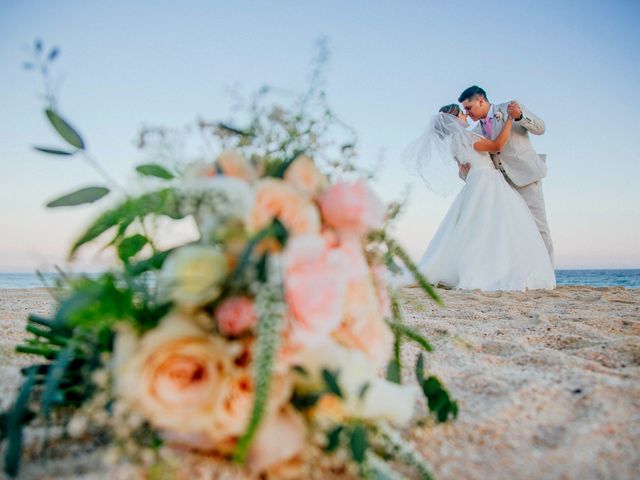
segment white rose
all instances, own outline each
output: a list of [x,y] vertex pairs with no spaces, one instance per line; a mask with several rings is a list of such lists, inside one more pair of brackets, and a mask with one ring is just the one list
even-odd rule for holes
[[229,270],[228,263],[224,253],[217,248],[203,245],[190,245],[176,249],[165,261],[160,276],[159,285],[161,294],[173,300],[180,305],[191,308],[200,306],[216,299],[221,294],[221,285]]

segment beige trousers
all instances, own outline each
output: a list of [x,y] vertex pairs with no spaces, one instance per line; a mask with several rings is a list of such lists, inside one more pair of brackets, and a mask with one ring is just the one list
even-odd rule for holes
[[505,175],[507,182],[516,189],[525,201],[531,212],[534,218],[553,264],[554,260],[553,244],[551,238],[546,216],[546,211],[541,181],[534,182],[522,187],[516,185]]

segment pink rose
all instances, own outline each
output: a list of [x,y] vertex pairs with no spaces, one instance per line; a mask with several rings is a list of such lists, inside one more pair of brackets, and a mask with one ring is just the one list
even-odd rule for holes
[[234,296],[224,299],[218,306],[215,312],[215,316],[219,328],[222,334],[228,336],[237,336],[253,328],[257,324],[257,319],[254,307],[254,303],[250,298],[243,296]]
[[327,224],[339,230],[360,233],[364,233],[369,230],[380,227],[384,220],[384,206],[378,198],[369,188],[364,180],[360,180],[353,183],[339,181],[324,192],[319,199],[321,213]]
[[342,318],[344,309],[345,288],[348,278],[344,253],[337,250],[328,248],[322,237],[315,235],[304,235],[292,238],[288,241],[284,256],[284,270],[285,298],[292,316],[290,324],[295,337],[304,342],[318,342],[338,326]]

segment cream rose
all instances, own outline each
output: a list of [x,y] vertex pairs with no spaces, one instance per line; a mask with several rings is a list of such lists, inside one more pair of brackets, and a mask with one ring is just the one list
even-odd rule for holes
[[179,248],[170,254],[165,261],[160,275],[159,286],[163,296],[170,298],[180,305],[191,308],[203,305],[216,299],[221,294],[221,285],[229,270],[227,258],[221,250],[214,247],[202,245],[190,245]]

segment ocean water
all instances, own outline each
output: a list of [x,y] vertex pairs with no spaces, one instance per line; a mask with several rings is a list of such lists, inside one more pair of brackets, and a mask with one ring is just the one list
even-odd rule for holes
[[[556,270],[557,285],[577,285],[598,287],[615,286],[621,286],[627,288],[640,288],[640,269],[596,269],[592,270]],[[34,273],[0,273],[0,289],[24,289],[39,288],[48,285],[53,285],[58,275],[57,273],[43,273],[44,284],[40,277]]]
[[585,269],[583,270],[556,270],[556,280],[558,285],[578,285],[599,287],[608,286],[621,286],[627,288],[640,288],[640,269]]

